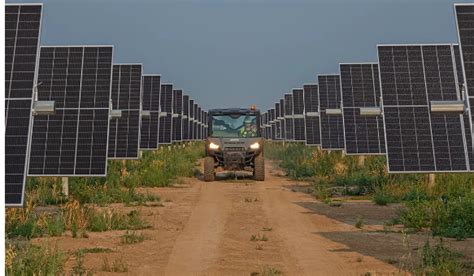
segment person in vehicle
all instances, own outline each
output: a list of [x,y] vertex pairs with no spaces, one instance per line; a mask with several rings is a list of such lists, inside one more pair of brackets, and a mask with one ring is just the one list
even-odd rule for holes
[[246,117],[244,120],[244,125],[240,130],[240,137],[256,137],[257,133],[257,127],[255,123],[250,117]]

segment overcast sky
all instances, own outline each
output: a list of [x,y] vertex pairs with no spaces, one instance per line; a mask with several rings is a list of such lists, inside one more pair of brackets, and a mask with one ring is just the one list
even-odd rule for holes
[[176,88],[181,88],[206,109],[222,107],[246,107],[254,103],[263,110],[268,108],[292,88],[301,87],[303,83],[314,83],[318,74],[337,73],[339,62],[364,62],[377,60],[376,44],[387,43],[448,43],[457,42],[452,0],[321,0],[309,1],[295,0],[259,1],[213,0],[164,1],[160,0],[45,0],[41,45],[111,44],[115,46],[114,62],[138,62],[144,64],[145,73],[160,73],[165,82],[174,83]]

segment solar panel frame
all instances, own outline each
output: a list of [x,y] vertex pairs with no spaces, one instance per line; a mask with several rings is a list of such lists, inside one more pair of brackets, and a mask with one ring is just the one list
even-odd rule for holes
[[[114,45],[61,45],[57,46],[40,46],[40,60],[38,74],[38,81],[42,80],[43,75],[49,75],[49,73],[43,74],[42,68],[49,71],[54,72],[53,69],[41,64],[43,52],[47,60],[48,51],[52,51],[54,56],[58,50],[59,58],[61,58],[61,50],[67,50],[68,54],[67,58],[73,58],[74,54],[79,54],[71,50],[81,50],[81,62],[80,81],[77,100],[77,106],[73,100],[66,101],[66,91],[62,94],[55,94],[51,93],[48,95],[40,90],[48,85],[47,80],[43,80],[42,85],[38,87],[37,99],[41,101],[48,100],[56,100],[55,107],[56,111],[54,115],[36,115],[33,119],[33,127],[30,159],[29,176],[90,177],[105,177],[107,173],[108,145],[110,131],[110,101],[112,81],[113,59]],[[62,116],[59,114],[63,114],[61,134],[61,143],[59,147],[63,147],[63,139],[75,140],[75,148],[73,156],[69,158],[74,158],[74,165],[69,168],[62,166],[72,163],[63,161],[69,157],[61,152],[62,148],[60,150],[59,155],[48,154],[48,145],[53,146],[57,146],[57,144],[44,144],[44,151],[40,147],[42,143],[35,143],[35,139],[41,141],[41,137],[37,137],[43,133],[36,131],[35,137],[35,129],[43,129],[44,125],[54,127],[55,116]],[[81,115],[84,118],[93,118],[92,129],[95,130],[96,126],[94,125],[101,122],[97,119],[101,113],[104,117],[102,122],[107,122],[105,126],[100,126],[96,129],[107,132],[105,136],[99,135],[97,136],[103,140],[103,144],[97,145],[97,141],[96,132],[91,133],[91,142],[88,155],[83,155],[88,144],[80,142],[84,139],[85,131],[80,131],[81,127],[87,127],[86,120],[81,120]],[[99,70],[110,79],[99,85],[96,78],[94,87],[97,89],[91,94],[84,85],[90,75],[97,77]],[[77,138],[65,138],[64,128],[69,128],[73,130],[74,126],[65,123],[65,117],[75,116],[77,111],[77,119],[73,119],[69,122],[77,122],[75,134]],[[77,165],[87,158],[89,158],[89,173],[77,172],[88,169],[86,167],[82,168]],[[98,61],[90,63],[85,60],[90,58],[88,50],[92,51],[95,47],[97,51],[95,55]],[[45,159],[57,157],[59,160],[56,168],[52,167],[55,163]],[[106,59],[105,68],[100,68],[99,63],[99,58]],[[110,49],[110,56],[99,56],[100,49],[107,52]],[[62,67],[61,63],[54,57],[50,58],[53,65],[57,63],[60,68]],[[103,162],[102,168],[93,168],[92,163]],[[103,89],[102,101],[98,97],[97,90]],[[72,62],[70,68],[68,63],[65,67],[68,71],[74,69]],[[40,173],[41,168],[33,166],[37,159],[38,165],[44,165]],[[64,171],[73,170],[73,172],[50,172],[55,169]],[[52,89],[54,80],[48,78],[51,88]],[[97,74],[88,74],[88,70],[95,70]],[[103,149],[103,155],[93,157],[94,154],[98,154]],[[47,136],[46,141],[51,133],[53,133],[48,131],[43,135]],[[97,67],[91,68],[86,67],[95,63]],[[66,79],[65,87],[76,87],[77,85],[68,86]],[[43,151],[44,153],[40,155],[33,153]],[[62,98],[62,104],[57,100]],[[50,77],[54,77],[53,72]],[[84,103],[83,100],[89,100]],[[89,106],[93,103],[93,107]],[[54,150],[50,149],[50,153]],[[43,161],[39,161],[42,157]]]
[[[341,105],[343,113],[344,137],[344,146],[346,155],[385,155],[385,143],[383,117],[381,113],[379,116],[369,117],[360,115],[360,108],[381,108],[380,99],[381,99],[378,63],[372,62],[361,62],[357,63],[340,63],[340,74],[342,101]],[[370,76],[364,75],[365,71],[370,70]],[[358,76],[353,75],[353,71]]]
[[[39,54],[43,14],[43,3],[27,4],[15,4],[5,3],[5,87],[5,131],[4,135],[5,149],[4,183],[5,207],[20,207],[24,205],[24,199],[26,179],[29,168],[29,159],[31,144],[31,137],[33,121],[32,112],[34,97],[34,87],[37,83],[37,75],[39,63]],[[31,24],[25,28],[19,28],[20,18],[22,14],[38,14],[38,20],[30,21],[32,18],[24,18],[24,22],[38,22],[37,35],[33,34],[31,38],[37,42],[32,44],[35,50],[31,64],[30,72],[31,85],[21,88],[25,90],[26,95],[18,95],[13,98],[11,92],[13,81],[24,80],[14,73],[20,70],[15,70],[15,60],[17,44],[19,38],[18,34],[19,30],[30,30]],[[16,124],[14,132],[8,123],[15,119],[23,122]],[[8,50],[9,46],[9,39],[13,40],[11,58],[10,63]],[[11,21],[9,17],[13,14],[17,14],[16,19]],[[40,10],[33,13],[32,7]],[[13,26],[14,34],[9,32]],[[10,26],[8,22],[16,22]],[[12,109],[12,108],[18,104],[18,108]],[[22,126],[24,131],[19,131]],[[37,28],[32,28],[34,32]],[[25,68],[20,69],[24,72]],[[27,53],[21,53],[22,56]],[[8,73],[11,73],[8,79]],[[16,12],[13,11],[17,7]],[[21,13],[24,9],[25,13]]]
[[[430,101],[437,100],[459,100],[460,96],[459,89],[457,82],[455,59],[453,45],[449,43],[439,43],[435,44],[377,44],[377,49],[379,69],[380,89],[382,97],[382,105],[384,116],[385,141],[387,154],[387,167],[389,173],[440,173],[447,172],[451,173],[466,172],[468,167],[468,158],[465,145],[465,135],[460,134],[463,145],[462,150],[464,157],[456,158],[466,165],[466,169],[437,169],[438,164],[446,164],[442,161],[438,162],[436,155],[437,143],[441,142],[441,138],[434,138],[433,131],[437,131],[433,126],[433,121],[438,122],[435,126],[451,127],[443,133],[448,133],[445,139],[451,139],[453,134],[448,132],[460,130],[463,123],[462,115],[450,114],[435,114],[430,111]],[[420,128],[421,133],[430,138],[423,142],[421,149],[431,149],[431,152],[422,152],[408,149],[407,153],[400,151],[403,169],[395,169],[391,167],[390,160],[395,160],[396,152],[391,152],[388,137],[393,138],[397,135],[387,134],[388,129],[393,130],[399,129],[400,135],[413,134],[413,129],[400,129],[400,125],[391,127],[387,123],[389,116],[396,115],[405,126],[412,121],[415,127],[429,126],[430,134],[426,133]],[[396,82],[389,94],[384,89],[384,78],[387,73],[382,69],[385,62],[384,58],[381,59],[381,48],[388,48],[391,47],[393,52],[395,47],[402,48],[399,53],[405,48],[406,60],[406,65],[409,71],[407,77],[411,80],[423,79],[422,88],[415,83],[405,87],[403,85],[399,88]],[[445,84],[449,80],[438,71],[437,76],[443,83],[439,82],[440,88],[438,95],[432,93],[436,92],[435,87],[428,86],[427,77],[428,67],[425,63],[425,50],[429,51],[430,47],[436,49],[437,67],[440,71],[440,65],[451,67],[448,73],[453,72],[452,81],[456,95],[443,92],[449,92],[449,87]],[[448,63],[440,61],[440,52],[442,47],[449,47],[450,59]],[[410,100],[403,93],[400,97],[396,92],[398,89],[409,89],[411,94]],[[423,77],[416,75],[416,67],[409,66],[416,66],[417,58],[421,65]],[[418,129],[415,129],[416,143],[417,149],[420,149]],[[418,169],[404,169],[408,166],[417,166],[413,163],[417,157]],[[448,141],[449,155],[454,154],[451,149],[453,144]],[[459,120],[460,128],[452,127],[456,120]],[[397,68],[401,74],[404,67],[390,67]],[[413,71],[415,78],[409,78]],[[412,158],[405,158],[405,155],[412,156]],[[403,143],[401,137],[398,142]],[[394,75],[393,82],[397,80]],[[410,112],[414,115],[410,118]],[[428,55],[428,66],[430,55]],[[395,62],[393,57],[391,62]],[[413,143],[409,139],[408,143]]]
[[[326,115],[326,109],[342,109],[341,102],[340,74],[326,74],[324,75],[318,75],[318,96],[319,102],[318,102],[320,134],[321,144],[321,149],[330,150],[344,150],[344,128],[342,115]],[[333,82],[330,84],[335,86],[330,88],[327,84],[328,81]]]
[[[462,96],[465,101],[467,109],[467,118],[465,118],[465,131],[470,131],[470,137],[466,136],[466,143],[471,143],[467,147],[467,152],[469,156],[469,170],[474,172],[474,91],[474,84],[473,80],[474,76],[474,72],[472,69],[474,52],[473,51],[474,44],[472,34],[472,30],[474,27],[474,3],[455,3],[454,8],[455,19],[458,41],[459,52],[460,54],[461,74],[463,82],[462,87],[464,88],[464,92]],[[470,17],[466,16],[465,14],[470,14]],[[462,13],[464,18],[460,18]],[[471,65],[466,67],[466,63]]]
[[[161,78],[161,77],[161,74],[142,74],[142,111],[150,111],[150,118],[144,118],[141,115],[140,138],[140,150],[153,150],[158,149],[159,145],[159,124],[160,119],[159,115],[160,111]],[[150,84],[150,88],[148,90],[148,83]]]
[[[108,159],[127,160],[132,160],[139,159],[140,153],[141,126],[142,122],[141,114],[142,110],[142,99],[143,93],[142,89],[143,71],[143,63],[113,63],[113,69],[111,93],[112,109],[118,110],[122,111],[122,118],[110,118],[109,145]],[[114,79],[115,69],[119,68],[118,74],[122,73],[121,67],[130,67],[130,86],[128,87],[129,93],[132,88],[132,67],[139,67],[134,69],[139,71],[138,90],[138,98],[135,103],[130,104],[130,102],[126,101],[127,105],[124,103],[114,103]],[[127,136],[127,141],[124,148],[122,144],[118,143],[118,135],[115,134],[115,128],[118,132],[118,129],[123,127],[123,119],[127,119],[127,128],[126,132],[121,134]],[[136,120],[131,117],[130,113],[135,113],[133,115],[138,117],[138,123],[136,127],[137,130],[135,135],[130,129],[130,123]],[[130,152],[135,147],[128,143],[130,137],[133,139],[136,134],[136,144],[137,142],[135,152]],[[121,79],[121,75],[120,76],[117,85],[120,91],[122,86]],[[120,101],[120,92],[117,92],[117,97],[116,101]],[[113,122],[116,119],[116,125],[114,129]],[[126,154],[121,154],[119,153],[124,150]],[[119,150],[120,146],[123,148]]]
[[303,84],[304,100],[305,129],[306,136],[305,139],[305,146],[317,146],[321,144],[320,134],[319,117],[319,98],[318,94],[319,88],[318,84],[314,83]]

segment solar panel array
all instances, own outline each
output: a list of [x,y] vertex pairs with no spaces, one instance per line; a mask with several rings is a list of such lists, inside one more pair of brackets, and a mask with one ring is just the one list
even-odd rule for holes
[[141,109],[142,95],[141,91],[142,85],[142,64],[113,64],[111,96],[112,102],[112,109],[121,111],[120,117],[116,118],[112,117],[110,123],[109,144],[108,155],[109,159],[138,159],[139,155],[140,139]]
[[[39,4],[5,4],[5,193],[7,206],[22,205],[26,175],[37,176],[106,176],[107,159],[138,159],[139,151],[157,149],[162,144],[203,139],[207,137],[208,113],[181,90],[173,90],[173,84],[162,84],[161,75],[143,74],[142,64],[113,64],[113,46],[103,45],[53,46],[39,47],[43,6]],[[454,4],[459,44],[437,44],[377,45],[378,63],[340,63],[340,75],[317,75],[318,84],[306,84],[286,95],[259,117],[263,136],[269,140],[300,141],[310,145],[317,145],[326,150],[344,150],[346,154],[362,155],[386,154],[389,173],[402,173],[465,172],[474,170],[474,38],[474,4]]]
[[321,148],[329,150],[340,150],[344,149],[344,133],[343,120],[341,106],[341,100],[340,77],[339,75],[318,75],[319,93],[320,128],[321,136]]
[[5,108],[5,202],[6,206],[22,206],[24,189],[28,165],[29,138],[31,134],[31,114],[33,102],[33,89],[35,85],[35,73],[37,66],[37,55],[39,47],[42,15],[42,4],[5,4]]
[[304,96],[304,104],[305,126],[305,140],[307,145],[320,145],[320,139],[319,116],[319,107],[318,88],[318,84],[306,84],[303,86]]
[[40,52],[38,78],[38,84],[37,97],[39,101],[54,101],[55,113],[50,115],[42,115],[38,114],[34,116],[30,158],[29,175],[36,176],[105,176],[107,171],[107,158],[109,127],[109,105],[111,88],[113,46],[54,46],[52,47],[41,47]]
[[[340,64],[341,85],[345,140],[345,150],[346,154],[362,155],[385,154],[385,144],[383,122],[380,103],[380,86],[379,79],[378,64],[374,63],[355,63],[351,64]],[[379,111],[371,114],[370,112]]]
[[434,101],[455,101],[460,100],[459,86],[457,85],[452,44],[441,45],[379,45],[378,49],[383,103],[384,121],[386,128],[386,137],[388,161],[388,168],[390,172],[440,172],[463,171],[467,170],[467,158],[465,148],[465,139],[462,131],[463,119],[461,115],[454,113],[436,113],[429,111]]
[[158,142],[159,124],[160,101],[161,75],[147,75],[142,76],[142,107],[141,126],[140,149],[144,150],[153,149],[157,149],[159,144]]

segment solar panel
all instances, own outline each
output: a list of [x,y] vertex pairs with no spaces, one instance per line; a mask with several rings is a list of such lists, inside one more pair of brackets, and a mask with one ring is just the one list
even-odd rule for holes
[[285,140],[289,141],[293,141],[294,139],[294,133],[293,112],[293,95],[291,94],[285,94],[284,97],[284,107],[285,111],[284,115],[285,121]]
[[462,131],[463,121],[462,115],[454,112],[437,112],[438,102],[447,103],[460,100],[459,88],[456,79],[452,44],[439,44],[437,45],[378,45],[378,51],[380,72],[381,90],[383,101],[383,107],[388,166],[389,172],[451,172],[467,170],[467,158],[465,148],[465,139]]
[[37,83],[35,76],[37,65],[37,57],[40,39],[42,12],[42,4],[5,4],[5,168],[5,206],[22,206],[25,182],[28,164],[29,139],[31,131],[31,113],[33,101],[33,87]]
[[318,96],[318,84],[306,84],[303,86],[304,96],[304,107],[305,123],[306,145],[319,145],[320,143],[319,112],[318,106],[319,101]]
[[280,102],[280,116],[278,119],[280,122],[281,134],[281,139],[284,140],[286,139],[286,132],[285,115],[285,104],[284,99],[280,99],[279,104]]
[[[471,123],[470,119],[469,110],[467,109],[463,117],[464,123],[464,130],[466,142],[467,154],[468,152],[470,171],[474,170],[474,157],[473,144],[471,133]],[[459,45],[453,45],[455,60],[457,77],[459,89],[461,92],[462,99],[467,103],[468,99],[467,94],[462,92],[464,89],[464,76],[462,63],[460,49]]]
[[455,9],[458,37],[459,41],[458,60],[458,73],[463,73],[458,75],[463,77],[458,79],[461,80],[464,85],[462,96],[466,103],[467,107],[466,117],[464,116],[467,147],[470,162],[470,171],[474,170],[474,129],[473,125],[474,119],[474,71],[473,67],[474,61],[474,36],[472,32],[474,28],[474,4],[455,4]]
[[177,142],[181,142],[182,140],[182,127],[183,95],[182,90],[174,90],[173,93],[174,93],[173,100],[173,116],[172,114],[173,120],[173,141]]
[[183,141],[188,141],[189,139],[189,97],[188,95],[184,95],[183,98],[183,116],[182,125],[183,125],[182,130],[183,138],[182,136]]
[[280,115],[280,104],[279,102],[274,104],[275,116],[274,114],[275,130],[274,140],[280,140],[281,138],[281,123],[279,119]]
[[275,109],[271,109],[269,110],[270,130],[270,138],[271,140],[275,140],[276,132],[275,113]]
[[340,77],[339,75],[318,75],[319,91],[320,130],[321,148],[329,150],[344,150],[344,130],[341,106],[341,100]]
[[193,141],[195,140],[194,123],[194,111],[195,107],[194,100],[190,100],[189,103],[189,126],[188,124],[189,132],[189,140]]
[[197,139],[200,140],[202,139],[202,135],[201,122],[201,117],[202,115],[201,108],[199,105],[197,108],[197,120],[196,124],[197,132]]
[[54,101],[55,112],[51,115],[39,114],[34,115],[30,158],[29,175],[36,176],[105,176],[107,172],[107,159],[109,127],[109,110],[111,87],[113,46],[56,46],[54,47],[40,47],[40,55],[38,77],[38,92],[37,96],[39,101]]
[[172,124],[173,102],[173,84],[161,84],[160,99],[160,111],[158,139],[158,144],[171,144],[172,142],[173,127]]
[[159,118],[160,104],[161,75],[153,75],[147,74],[143,75],[142,82],[142,111],[140,133],[140,149],[146,150],[151,149],[158,149]]
[[194,103],[193,110],[193,116],[194,114],[193,121],[193,125],[192,123],[193,131],[193,140],[198,140],[198,132],[197,128],[198,116],[198,104],[196,103]]
[[385,141],[383,124],[383,120],[380,103],[380,86],[379,79],[378,64],[374,63],[353,63],[351,64],[340,64],[341,84],[344,126],[345,140],[345,150],[347,155],[379,155],[385,153]]
[[139,155],[139,148],[140,128],[141,120],[140,116],[141,110],[141,98],[142,64],[114,64],[113,66],[111,94],[112,108],[114,110],[120,111],[120,117],[116,117],[112,116],[110,123],[109,143],[108,154],[109,159],[138,159]]
[[304,100],[303,89],[299,88],[295,89],[293,89],[293,113],[294,135],[294,140],[297,141],[305,141],[306,137],[305,131],[305,127],[304,104]]

